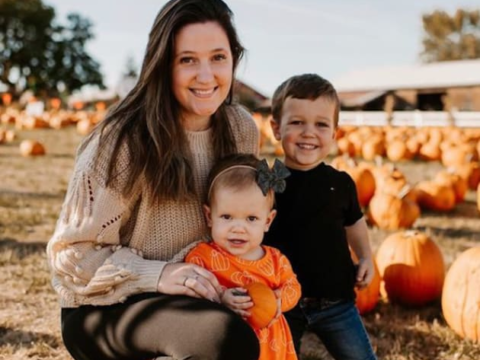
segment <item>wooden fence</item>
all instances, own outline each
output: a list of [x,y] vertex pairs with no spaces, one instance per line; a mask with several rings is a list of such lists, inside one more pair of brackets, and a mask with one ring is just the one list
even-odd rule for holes
[[[480,112],[453,112],[451,115],[446,112],[428,111],[399,111],[394,113],[393,111],[391,125],[396,126],[429,127],[427,126],[445,126],[452,125],[460,127],[476,128],[480,127]],[[340,111],[339,125],[370,126],[384,126],[388,124],[387,115],[384,111]]]

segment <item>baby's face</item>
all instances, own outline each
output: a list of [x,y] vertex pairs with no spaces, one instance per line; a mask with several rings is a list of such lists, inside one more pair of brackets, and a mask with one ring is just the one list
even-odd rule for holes
[[225,187],[220,187],[215,190],[215,195],[211,207],[204,206],[208,225],[211,227],[212,238],[215,243],[230,253],[238,257],[249,260],[257,260],[263,256],[263,252],[260,246],[262,242],[264,234],[269,228],[276,212],[270,209],[270,202],[263,194],[260,189],[256,184],[252,184],[249,188],[236,191]]
[[272,122],[272,129],[277,140],[281,141],[285,154],[285,165],[291,168],[301,170],[308,170],[314,168],[322,162],[328,155],[334,142],[335,132],[334,118],[335,110],[335,103],[328,99],[321,97],[314,100],[303,99],[299,99],[288,97],[284,103],[282,111],[282,116],[280,124]]

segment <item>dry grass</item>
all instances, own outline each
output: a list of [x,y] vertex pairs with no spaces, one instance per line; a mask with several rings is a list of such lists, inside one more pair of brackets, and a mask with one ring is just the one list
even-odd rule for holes
[[[73,129],[56,130],[40,130],[20,133],[20,139],[12,144],[0,144],[0,268],[0,359],[16,360],[25,359],[44,359],[49,360],[70,359],[62,343],[59,327],[59,310],[56,298],[49,284],[50,278],[45,259],[45,245],[53,231],[72,169],[75,150],[81,138]],[[374,312],[365,316],[365,322],[379,359],[390,360],[465,360],[480,359],[480,345],[461,339],[446,326],[438,302],[419,309],[410,309],[381,302]],[[470,247],[480,243],[480,217],[475,207],[475,193],[469,192],[467,201],[448,214],[424,213],[414,227],[431,234],[442,249],[448,267],[459,253]],[[433,176],[441,165],[411,162],[399,165],[412,183]],[[18,152],[19,140],[33,137],[43,141],[47,148],[47,155],[39,158],[22,158]],[[322,346],[312,334],[307,334],[302,348],[303,360],[330,359]],[[376,229],[369,229],[373,247],[377,248],[379,243],[390,233]]]

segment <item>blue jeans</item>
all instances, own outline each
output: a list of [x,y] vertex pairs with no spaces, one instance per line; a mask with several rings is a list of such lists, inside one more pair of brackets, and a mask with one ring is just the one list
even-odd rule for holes
[[355,305],[354,301],[346,300],[333,303],[327,303],[319,301],[306,301],[302,299],[296,307],[290,311],[284,314],[290,327],[297,354],[299,354],[301,338],[306,330],[314,332],[324,344],[329,353],[337,360],[377,360],[361,318]]

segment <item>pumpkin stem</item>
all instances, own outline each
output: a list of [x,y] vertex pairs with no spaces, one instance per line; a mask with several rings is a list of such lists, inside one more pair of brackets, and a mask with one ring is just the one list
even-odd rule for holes
[[411,190],[411,186],[409,184],[405,184],[400,190],[397,196],[399,199],[403,199],[410,191]]

